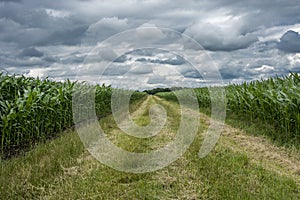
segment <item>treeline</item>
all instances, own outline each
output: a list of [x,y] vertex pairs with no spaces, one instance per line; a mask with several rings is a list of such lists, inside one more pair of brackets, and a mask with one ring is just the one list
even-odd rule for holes
[[150,90],[146,90],[142,91],[148,93],[146,94],[152,95],[162,92],[169,92],[179,90],[185,89],[182,87],[172,87],[170,88],[155,88]]

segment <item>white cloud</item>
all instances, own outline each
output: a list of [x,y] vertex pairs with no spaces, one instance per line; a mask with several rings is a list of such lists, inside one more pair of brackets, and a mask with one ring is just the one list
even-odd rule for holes
[[267,73],[272,72],[275,68],[271,66],[267,65],[262,65],[261,67],[255,68],[253,69],[256,71],[260,73]]
[[291,30],[298,32],[300,32],[300,24],[295,24],[291,25],[287,25],[275,26],[269,28],[261,29],[255,32],[256,35],[258,35],[258,38],[260,42],[264,42],[273,41],[279,42],[281,37],[283,36],[286,31]]
[[[169,0],[164,1],[152,0],[143,1],[125,0],[100,1],[96,0],[82,1],[63,1],[49,0],[41,1],[29,0],[20,2],[0,4],[0,65],[12,72],[55,77],[60,80],[64,78],[75,78],[96,81],[99,73],[103,71],[105,65],[117,57],[121,56],[107,74],[103,77],[103,81],[112,82],[119,86],[148,88],[147,80],[152,77],[152,87],[171,84],[195,85],[202,81],[200,75],[184,63],[179,64],[170,59],[175,55],[164,53],[151,53],[145,51],[143,55],[121,55],[125,52],[132,51],[138,48],[149,47],[154,43],[168,50],[181,48],[182,41],[174,34],[168,34],[157,27],[171,28],[188,35],[197,40],[207,51],[219,68],[222,76],[228,81],[250,80],[280,74],[286,74],[290,70],[300,71],[297,37],[281,37],[289,30],[300,33],[300,23],[299,6],[297,1],[274,1],[270,0],[262,1],[257,0],[241,2],[237,0],[225,1],[218,0],[212,1],[208,0],[198,1],[187,0],[182,5]],[[127,34],[128,39],[120,38],[103,44],[105,51],[97,53],[88,60],[84,60],[92,51],[96,45],[113,35],[133,28],[138,28],[134,38]],[[197,55],[197,50],[185,43],[183,50],[188,53],[188,58],[201,64],[202,71],[210,70],[209,59],[202,59],[201,55]],[[76,68],[81,65],[88,67],[80,74],[76,74]],[[151,75],[165,77],[160,83],[154,84],[155,79]],[[145,62],[134,62],[140,58],[145,58]],[[121,75],[125,67],[128,73]],[[25,52],[26,56],[22,57],[20,52]],[[156,29],[147,29],[147,27],[156,27]],[[41,52],[28,51],[35,49]]]
[[[198,42],[206,49],[214,51],[222,50],[224,51],[228,51],[246,48],[253,43],[257,41],[257,37],[251,33],[243,34],[241,31],[242,22],[240,22],[240,17],[232,18],[228,15],[223,21],[218,18],[212,19],[212,22],[202,23],[204,22],[198,22],[192,25],[186,29],[184,33],[192,37]],[[217,23],[213,23],[213,21],[217,21]]]
[[48,16],[49,15],[50,17],[59,18],[64,18],[70,16],[70,12],[61,10],[49,9],[45,9],[45,10]]

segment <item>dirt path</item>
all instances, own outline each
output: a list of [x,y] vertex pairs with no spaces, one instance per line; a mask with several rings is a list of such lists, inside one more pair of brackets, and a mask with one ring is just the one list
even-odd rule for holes
[[135,111],[131,114],[132,118],[136,118],[141,115],[142,115],[143,111],[144,113],[145,111],[146,110],[148,105],[151,98],[151,96],[147,96],[147,97],[139,106]]

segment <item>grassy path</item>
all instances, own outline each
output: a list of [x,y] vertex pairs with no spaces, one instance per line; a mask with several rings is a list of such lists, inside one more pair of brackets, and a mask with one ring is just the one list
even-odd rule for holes
[[[276,147],[266,139],[247,135],[242,131],[226,125],[221,138],[213,151],[203,159],[199,159],[197,155],[202,142],[203,134],[209,124],[209,118],[201,113],[200,126],[197,136],[192,144],[185,154],[166,168],[153,172],[141,174],[135,174],[117,171],[102,164],[92,157],[84,148],[76,132],[71,130],[67,131],[59,138],[41,145],[22,156],[1,162],[0,175],[0,199],[143,199],[300,199],[299,174],[299,154],[287,149]],[[150,95],[132,114],[135,122],[140,125],[146,125],[150,122],[148,108],[155,103],[159,103],[167,109],[167,123],[157,136],[144,139],[135,138],[124,133],[119,129],[111,116],[101,119],[100,124],[109,139],[116,145],[126,150],[134,152],[148,152],[164,146],[174,139],[180,122],[180,107],[175,103],[166,101]]]
[[286,148],[276,146],[270,142],[267,138],[260,137],[247,135],[247,134],[240,130],[232,127],[226,124],[221,139],[220,144],[226,148],[229,148],[235,152],[246,153],[249,158],[254,162],[261,164],[264,168],[289,177],[293,179],[300,187],[300,156],[299,151],[295,150],[294,151],[285,149]]

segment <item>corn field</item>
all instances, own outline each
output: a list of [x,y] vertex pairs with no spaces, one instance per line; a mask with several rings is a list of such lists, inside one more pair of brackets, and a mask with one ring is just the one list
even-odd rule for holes
[[[282,77],[277,77],[259,81],[260,80],[253,81],[249,83],[244,83],[240,85],[230,85],[225,88],[227,100],[227,111],[250,121],[266,123],[275,127],[278,134],[284,134],[286,138],[300,140],[300,76],[296,73],[291,73],[290,75]],[[199,88],[195,90],[201,107],[209,107],[211,101],[208,90],[207,88]]]
[[[248,83],[244,83],[239,85],[235,84],[227,86],[225,88],[227,100],[227,113],[231,113],[251,122],[256,122],[268,124],[274,127],[278,134],[290,140],[295,140],[300,141],[300,76],[296,73],[291,73],[289,76],[270,78],[266,80],[259,80]],[[211,98],[209,92],[208,88],[196,88],[194,90],[198,99],[200,108],[210,108],[212,101],[218,102],[218,97]],[[168,100],[177,101],[176,96],[171,93],[158,93],[157,95]],[[273,137],[277,139],[278,135]]]
[[[73,125],[72,100],[72,92],[75,85],[85,85],[82,83],[72,82],[68,80],[64,82],[57,82],[46,79],[44,80],[15,75],[11,76],[0,74],[0,142],[2,155],[7,154],[21,148],[29,146],[39,141],[54,137],[59,132]],[[110,86],[101,85],[96,85],[95,100],[95,108],[97,116],[104,116],[111,112],[111,104],[110,104],[112,89]],[[144,94],[139,94],[135,93],[133,99],[140,99]]]

